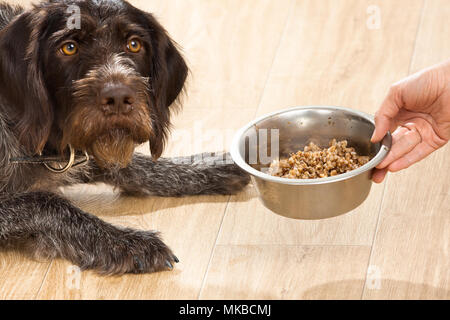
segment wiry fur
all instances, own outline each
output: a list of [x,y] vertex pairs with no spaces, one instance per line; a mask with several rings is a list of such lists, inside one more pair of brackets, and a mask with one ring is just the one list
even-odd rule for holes
[[[224,154],[188,158],[158,159],[162,153],[170,124],[170,108],[182,90],[188,69],[170,38],[152,16],[133,7],[124,1],[64,0],[41,3],[29,11],[0,2],[0,246],[21,248],[38,257],[50,258],[60,257],[68,260],[84,269],[94,269],[101,273],[111,274],[152,272],[171,268],[177,258],[154,231],[139,231],[111,225],[76,207],[57,192],[59,187],[76,183],[107,183],[130,195],[184,196],[206,194],[232,194],[242,189],[250,179],[234,165],[223,163]],[[125,57],[120,46],[120,36],[103,25],[90,56],[86,47],[86,60],[81,59],[74,63],[66,57],[54,56],[55,49],[65,32],[61,27],[65,22],[66,6],[74,3],[80,5],[84,19],[94,25],[90,31],[84,29],[80,32],[97,32],[95,24],[110,18],[107,26],[116,24],[117,29],[134,28],[146,40],[145,55]],[[64,153],[69,142],[80,151],[87,150],[95,160],[62,174],[51,173],[43,165],[15,164],[9,159],[26,155]],[[133,87],[136,94],[133,113],[125,116],[119,114],[105,118],[96,97],[104,85],[111,82]],[[133,153],[134,146],[149,140],[153,158]]]
[[[126,167],[129,163],[136,145],[146,142],[152,134],[151,118],[147,102],[149,98],[149,79],[141,76],[136,71],[135,63],[131,59],[115,54],[107,58],[106,64],[89,71],[85,77],[73,83],[74,90],[73,94],[74,100],[74,106],[65,123],[60,149],[63,150],[69,143],[76,149],[86,149],[96,157],[98,163],[104,167]],[[111,117],[103,117],[103,108],[92,108],[92,101],[96,99],[100,87],[106,84],[124,84],[133,88],[136,94],[136,100],[132,107],[137,110],[126,117],[117,116]]]

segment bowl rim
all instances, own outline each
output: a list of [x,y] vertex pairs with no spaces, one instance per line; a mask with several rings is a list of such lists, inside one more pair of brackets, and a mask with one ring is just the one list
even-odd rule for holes
[[245,132],[262,121],[277,115],[299,110],[306,110],[310,109],[321,110],[344,111],[368,120],[375,125],[374,117],[371,115],[361,111],[339,106],[298,106],[292,108],[281,110],[267,114],[252,121],[237,131],[233,138],[230,153],[233,160],[241,169],[254,176],[266,181],[279,183],[289,185],[317,185],[326,184],[346,180],[371,170],[383,161],[389,152],[392,144],[392,137],[390,132],[388,132],[381,142],[381,146],[379,152],[366,164],[357,169],[350,171],[346,173],[331,177],[312,179],[291,179],[272,176],[255,169],[246,163],[240,153],[240,142],[241,138]]

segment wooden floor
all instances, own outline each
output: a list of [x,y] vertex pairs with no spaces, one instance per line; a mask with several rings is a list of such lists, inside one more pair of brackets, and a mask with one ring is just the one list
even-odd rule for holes
[[[388,177],[386,184],[374,186],[368,199],[361,207],[346,215],[323,221],[296,221],[276,216],[261,205],[252,186],[235,197],[198,197],[179,199],[150,198],[146,199],[120,198],[106,186],[76,187],[64,191],[81,207],[110,222],[142,229],[158,229],[182,261],[174,271],[150,275],[129,275],[121,277],[101,277],[92,272],[79,273],[66,261],[35,262],[15,252],[0,253],[0,299],[344,299],[450,299],[450,145],[410,169]],[[175,117],[175,127],[166,156],[227,149],[234,131],[256,117],[272,111],[299,105],[339,105],[374,113],[392,83],[420,69],[450,57],[450,3],[445,0],[135,0],[135,5],[155,13],[184,50],[192,72],[183,111]],[[381,17],[379,29],[374,21],[378,9]]]

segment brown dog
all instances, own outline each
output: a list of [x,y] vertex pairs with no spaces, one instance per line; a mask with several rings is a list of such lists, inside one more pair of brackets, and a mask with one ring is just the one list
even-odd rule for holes
[[[175,45],[161,25],[150,15],[121,0],[67,0],[44,2],[27,11],[0,2],[0,246],[27,247],[33,254],[50,258],[58,256],[67,259],[85,269],[92,268],[104,273],[151,272],[169,268],[178,260],[155,232],[126,229],[110,225],[76,207],[55,192],[59,186],[71,184],[103,182],[111,184],[127,194],[140,195],[179,196],[205,194],[233,194],[248,183],[249,178],[234,165],[223,161],[224,155],[156,160],[162,155],[170,124],[170,112],[184,86],[188,71],[186,64]],[[134,153],[135,147],[149,140],[152,158]],[[76,161],[77,155],[84,154],[93,160],[82,164]],[[65,160],[69,163],[64,170],[55,170],[56,164]]]

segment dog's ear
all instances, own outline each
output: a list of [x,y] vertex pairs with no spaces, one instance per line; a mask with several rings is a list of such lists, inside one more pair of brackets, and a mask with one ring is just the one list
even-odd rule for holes
[[180,94],[184,87],[185,82],[188,74],[188,68],[182,56],[171,39],[167,36],[167,46],[165,52],[165,60],[167,71],[167,78],[165,94],[166,96],[166,105],[168,106],[172,105]]
[[24,13],[17,17],[0,31],[0,94],[4,101],[5,106],[9,111],[13,118],[9,120],[13,123],[15,134],[27,153],[32,155],[41,152],[45,145],[49,135],[52,123],[53,114],[42,74],[42,65],[40,57],[40,39],[46,23],[46,15],[41,11],[35,9]]
[[152,41],[151,55],[148,57],[151,59],[150,84],[151,95],[153,99],[153,112],[152,116],[153,120],[152,127],[153,132],[150,138],[150,150],[153,158],[156,159],[160,157],[163,152],[170,126],[170,111],[169,107],[174,104],[182,91],[188,74],[188,68],[185,61],[176,46],[162,26],[156,20],[152,15],[146,14],[147,25]]

